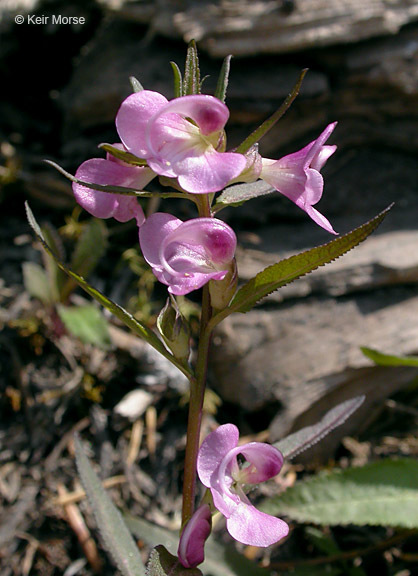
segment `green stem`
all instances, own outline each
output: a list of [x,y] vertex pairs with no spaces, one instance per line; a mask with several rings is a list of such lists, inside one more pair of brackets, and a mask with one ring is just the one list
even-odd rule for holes
[[[194,378],[190,378],[190,394],[187,435],[184,470],[183,495],[182,524],[184,525],[193,515],[195,502],[197,467],[197,460],[200,442],[200,434],[203,405],[206,384],[209,348],[211,339],[211,330],[206,329],[212,316],[212,310],[208,285],[204,285],[202,296],[202,305],[199,340]],[[199,217],[211,217],[210,201],[207,195],[201,195],[199,206]]]

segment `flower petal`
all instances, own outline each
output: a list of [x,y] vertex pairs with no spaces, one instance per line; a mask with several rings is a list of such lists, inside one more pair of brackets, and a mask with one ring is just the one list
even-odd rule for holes
[[227,529],[232,537],[243,544],[260,547],[267,547],[277,542],[288,535],[289,529],[287,523],[280,519],[269,515],[258,510],[248,502],[242,501],[235,509],[232,515],[228,518],[226,523]]
[[[144,218],[142,209],[134,196],[109,193],[91,189],[74,182],[72,186],[75,198],[80,205],[93,216],[100,218],[108,218],[113,217],[121,222],[125,222],[135,217],[139,225],[143,224]],[[94,184],[114,186],[122,186],[141,190],[154,176],[153,172],[147,168],[126,165],[103,159],[90,159],[83,163],[76,172],[75,177],[83,181]]]
[[207,487],[211,487],[211,478],[214,472],[216,471],[224,457],[228,454],[229,451],[236,447],[239,439],[239,432],[237,427],[232,424],[226,424],[219,427],[205,438],[200,448],[197,463],[197,469],[199,477],[202,483]]
[[239,478],[241,483],[252,484],[256,484],[271,479],[279,473],[283,464],[283,456],[275,447],[266,443],[252,442],[241,446],[238,446],[236,450],[244,456],[249,466],[243,467],[240,471]]
[[128,150],[140,158],[147,158],[150,154],[146,138],[148,122],[157,112],[167,104],[167,99],[162,95],[156,92],[147,90],[132,94],[124,100],[120,107],[116,117],[116,127],[122,142],[126,148]]

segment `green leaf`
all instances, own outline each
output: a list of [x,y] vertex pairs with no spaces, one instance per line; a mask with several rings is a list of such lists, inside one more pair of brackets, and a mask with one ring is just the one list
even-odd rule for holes
[[332,261],[347,252],[367,238],[378,226],[392,206],[383,211],[370,221],[343,236],[337,238],[324,245],[308,250],[281,261],[265,269],[250,280],[239,289],[229,306],[212,319],[214,324],[234,312],[248,312],[260,300],[279,288],[312,271],[319,267]]
[[328,525],[375,525],[414,528],[418,528],[418,462],[412,459],[402,459],[396,460],[384,459],[362,467],[343,470],[337,469],[330,472],[326,472],[297,483],[282,494],[263,502],[261,509],[265,512],[275,515],[285,515],[297,521]]
[[132,89],[134,93],[140,92],[144,90],[144,89],[141,83],[133,76],[132,75],[129,79],[131,84]]
[[175,98],[183,96],[183,86],[182,75],[178,65],[175,62],[171,61],[170,63],[173,71],[174,81],[174,96]]
[[90,189],[96,190],[108,193],[118,194],[142,197],[150,197],[154,195],[152,193],[139,190],[132,188],[118,186],[104,185],[86,182],[79,179],[74,176],[65,170],[57,164],[49,160],[45,160],[46,163],[53,167],[60,172],[60,173],[73,182],[77,183]]
[[193,39],[188,46],[186,58],[184,78],[183,85],[183,95],[200,94],[200,72],[198,54],[196,44]]
[[106,547],[115,561],[117,567],[124,576],[145,576],[145,569],[137,547],[117,508],[113,504],[92,467],[77,436],[75,436],[75,453],[77,466],[84,489],[91,504],[97,525],[102,535]]
[[202,572],[197,568],[188,569],[183,567],[180,563],[177,557],[169,553],[164,546],[159,545],[152,550],[147,567],[146,576],[202,576]]
[[230,63],[232,56],[228,55],[224,60],[222,65],[217,84],[214,96],[223,102],[225,102],[230,70]]
[[[214,576],[268,576],[268,572],[263,568],[259,567],[237,551],[233,545],[224,545],[216,542],[211,538],[206,542],[205,549],[205,561],[200,567],[205,576],[209,575]],[[161,527],[155,525],[141,518],[134,518],[130,516],[125,516],[125,520],[128,526],[134,535],[142,539],[151,546],[155,546],[158,543],[163,543],[171,553],[175,553],[177,549],[179,540],[178,533],[173,532]]]
[[122,307],[108,298],[99,291],[89,284],[80,276],[65,266],[52,251],[46,242],[29,206],[26,202],[26,210],[29,223],[45,250],[56,262],[61,269],[78,283],[78,285],[103,306],[110,311],[129,328],[140,337],[146,341],[184,373],[188,378],[192,377],[187,368],[178,362],[170,352],[166,349],[164,345],[151,329],[141,323]]
[[361,347],[361,350],[365,356],[372,360],[376,364],[382,366],[403,366],[418,367],[418,357],[414,356],[401,356],[391,355],[385,354],[373,349],[365,347]]
[[291,105],[299,93],[300,88],[308,69],[303,69],[294,87],[278,110],[247,137],[237,148],[234,152],[244,154],[266,134],[270,131],[277,122],[285,113]]
[[136,166],[147,166],[147,161],[138,157],[131,153],[125,150],[122,150],[110,144],[106,143],[102,143],[97,147],[109,153],[116,158],[128,164]]
[[[58,302],[62,301],[62,291],[68,277],[59,269],[53,258],[44,253],[44,266],[48,277],[51,295],[53,299],[53,302]],[[42,232],[47,242],[52,248],[55,253],[62,259],[65,257],[65,252],[61,236],[55,227],[53,227],[50,223],[46,223],[42,228]]]
[[108,324],[103,315],[97,307],[91,304],[83,306],[70,306],[58,305],[57,308],[58,313],[65,326],[70,333],[85,343],[92,344],[102,349],[109,349],[111,346],[111,340],[108,328]]
[[39,300],[45,304],[50,304],[54,303],[54,299],[51,293],[49,282],[46,272],[39,264],[32,262],[24,262],[22,266],[23,281],[26,291],[33,297]]
[[234,185],[227,188],[219,195],[213,208],[213,212],[215,213],[225,207],[237,207],[249,200],[276,192],[276,191],[273,187],[262,180],[259,180],[255,182]]
[[319,423],[306,427],[290,435],[274,444],[275,447],[283,454],[284,458],[288,459],[292,458],[317,443],[334,429],[344,423],[364,402],[365,396],[359,396],[341,403],[326,413]]

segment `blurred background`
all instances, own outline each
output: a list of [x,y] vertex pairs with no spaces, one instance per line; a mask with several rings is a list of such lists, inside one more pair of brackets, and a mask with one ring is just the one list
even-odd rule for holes
[[[227,100],[231,115],[227,127],[228,147],[236,146],[281,104],[305,67],[309,69],[298,98],[280,122],[259,144],[263,157],[277,158],[299,149],[317,137],[329,122],[339,121],[330,143],[339,147],[324,169],[325,193],[318,207],[341,235],[368,220],[394,201],[395,205],[376,234],[346,256],[276,293],[249,314],[229,317],[214,336],[205,429],[217,423],[236,421],[243,433],[273,440],[318,419],[330,406],[365,392],[367,402],[350,421],[298,462],[301,470],[323,466],[332,459],[363,462],[378,456],[416,454],[416,369],[377,366],[360,351],[360,345],[401,356],[418,353],[418,201],[417,182],[418,114],[418,2],[411,0],[373,1],[339,0],[142,0],[2,0],[0,6],[0,372],[0,575],[112,573],[111,565],[100,555],[100,568],[87,562],[56,498],[76,486],[70,438],[75,429],[88,433],[104,477],[127,474],[123,495],[133,511],[170,527],[178,517],[187,394],[185,381],[106,314],[98,311],[41,252],[25,219],[24,201],[28,201],[55,251],[97,287],[152,326],[165,300],[165,289],[156,285],[140,254],[135,225],[93,221],[76,207],[68,180],[43,161],[49,158],[73,174],[85,159],[104,156],[97,144],[118,141],[114,121],[120,102],[132,92],[128,77],[135,76],[145,88],[173,97],[172,60],[183,68],[188,41],[197,40],[205,92],[213,93],[223,58],[233,54]],[[221,213],[236,230],[239,238],[238,264],[241,279],[248,279],[262,268],[294,253],[328,241],[332,238],[279,193]],[[397,557],[380,554],[364,559],[364,574],[413,574],[403,548]],[[337,534],[345,544],[362,547],[389,535],[383,530]],[[143,204],[145,210],[175,211],[182,218],[194,216],[188,203]],[[194,326],[198,311],[193,299],[184,306]],[[294,550],[288,546],[275,555],[288,563]]]

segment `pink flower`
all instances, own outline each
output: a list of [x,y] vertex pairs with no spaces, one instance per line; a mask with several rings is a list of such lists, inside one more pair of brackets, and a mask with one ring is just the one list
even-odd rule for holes
[[[130,165],[108,154],[106,159],[90,159],[81,164],[75,175],[79,180],[94,184],[114,186],[119,186],[141,190],[150,182],[155,175],[149,168]],[[135,217],[139,227],[146,218],[135,196],[111,193],[95,190],[74,182],[72,186],[76,201],[88,212],[96,217],[105,219],[112,217],[121,222],[125,222]],[[123,148],[120,144],[115,144],[116,147]]]
[[260,177],[293,202],[304,211],[320,226],[331,233],[336,234],[329,221],[319,212],[313,206],[321,199],[322,195],[324,182],[320,171],[328,159],[336,151],[336,146],[324,145],[336,126],[336,122],[328,125],[318,138],[299,151],[285,156],[277,161],[263,158]]
[[159,281],[169,286],[168,292],[177,295],[183,295],[199,288],[211,280],[222,280],[228,272],[235,253],[236,245],[236,236],[232,229],[223,221],[213,218],[196,218],[185,222],[167,213],[156,213],[151,215],[139,229],[139,235],[140,245],[145,259],[150,265]]
[[[225,424],[210,434],[203,442],[199,452],[197,465],[198,475],[203,484],[211,490],[214,505],[226,518],[227,529],[231,536],[241,543],[261,547],[266,547],[280,540],[288,534],[288,525],[282,520],[259,511],[252,505],[243,491],[242,484],[257,484],[273,477],[280,472],[283,462],[282,454],[274,447],[264,443],[252,442],[238,447],[239,433],[237,427],[232,424]],[[237,457],[240,453],[247,461],[241,469],[238,464]]]
[[202,504],[196,511],[184,528],[181,535],[178,550],[178,557],[182,565],[187,568],[193,568],[200,564],[204,561],[204,545],[211,532],[211,512],[208,504]]
[[177,98],[169,101],[159,93],[147,90],[131,94],[122,104],[116,118],[116,126],[120,137],[127,150],[139,157],[147,159],[148,164],[158,175],[178,179],[178,184],[186,191],[192,193],[211,193],[221,190],[246,167],[244,155],[219,151],[223,147],[225,138],[224,127],[229,116],[228,108],[217,98],[207,95],[190,95]]

